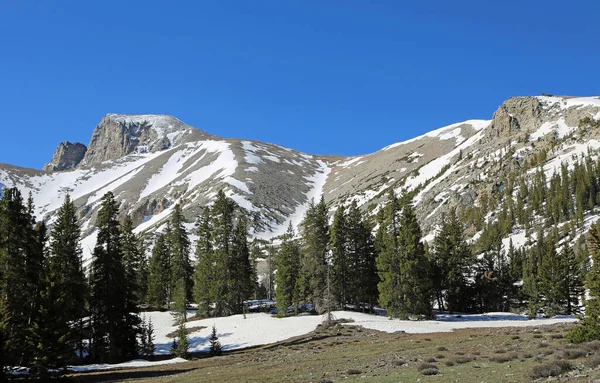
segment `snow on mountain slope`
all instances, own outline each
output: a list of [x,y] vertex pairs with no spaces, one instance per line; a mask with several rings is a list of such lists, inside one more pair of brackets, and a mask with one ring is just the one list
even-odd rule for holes
[[489,120],[471,120],[446,126],[415,138],[390,145],[374,153],[347,158],[310,155],[276,145],[248,140],[227,139],[216,137],[187,125],[173,117],[161,115],[106,115],[94,131],[83,160],[74,170],[46,172],[0,164],[0,183],[7,187],[16,186],[26,195],[31,191],[35,200],[37,217],[51,223],[54,213],[68,192],[76,203],[82,223],[84,252],[88,258],[95,242],[95,221],[100,199],[106,191],[112,191],[120,202],[123,213],[132,215],[137,232],[152,236],[164,224],[176,203],[181,204],[191,229],[203,207],[211,204],[218,190],[222,189],[251,215],[252,235],[266,239],[282,234],[290,222],[297,228],[311,199],[325,198],[331,212],[338,206],[356,201],[362,209],[373,215],[386,200],[388,189],[415,191],[415,208],[425,235],[431,238],[442,215],[454,206],[475,206],[482,193],[495,193],[501,178],[513,170],[518,171],[543,148],[548,148],[544,169],[548,174],[558,169],[562,161],[572,164],[578,156],[590,150],[595,154],[600,148],[598,128],[579,129],[579,121],[585,117],[600,117],[600,99],[596,97],[513,97],[503,103]]

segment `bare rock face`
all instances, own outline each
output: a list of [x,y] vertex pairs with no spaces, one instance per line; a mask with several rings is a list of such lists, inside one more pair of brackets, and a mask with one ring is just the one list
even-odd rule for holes
[[86,146],[80,143],[71,143],[67,141],[60,143],[55,152],[51,161],[43,166],[43,171],[62,171],[76,168],[83,159],[87,150]]
[[154,152],[170,148],[173,143],[192,128],[172,116],[162,115],[128,115],[106,114],[93,132],[85,157],[82,164],[88,166],[96,165],[108,160],[114,160],[134,152]]
[[523,134],[537,130],[541,124],[542,107],[539,101],[536,97],[514,97],[504,102],[494,114],[490,128],[487,130],[484,142],[490,142],[494,141],[503,145],[519,134]]

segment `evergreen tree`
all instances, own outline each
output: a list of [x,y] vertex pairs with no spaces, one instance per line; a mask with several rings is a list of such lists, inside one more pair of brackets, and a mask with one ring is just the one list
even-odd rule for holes
[[329,237],[328,212],[323,196],[320,201],[316,206],[313,200],[307,210],[303,221],[301,225],[302,250],[300,282],[301,291],[305,300],[314,304],[318,313],[324,311],[323,303],[327,277],[327,256]]
[[170,307],[171,285],[171,255],[167,246],[167,235],[163,233],[158,235],[154,246],[149,264],[148,287],[148,301],[151,306],[160,308],[166,306]]
[[131,315],[139,312],[143,297],[140,284],[141,278],[141,270],[143,259],[143,253],[139,237],[133,231],[133,222],[130,216],[126,216],[124,221],[120,224],[120,238],[121,244],[122,260],[124,271],[125,282],[123,294],[125,295],[125,308],[126,312],[124,328],[136,330],[129,333],[123,333],[123,344],[129,348],[124,351],[126,355],[136,355],[137,335],[141,332],[139,315]]
[[330,282],[332,291],[336,301],[341,305],[343,310],[346,305],[350,301],[352,293],[348,287],[352,280],[350,272],[350,261],[348,255],[348,251],[349,241],[347,229],[345,209],[342,204],[336,211],[331,229],[330,250],[331,248],[331,264],[332,262]]
[[140,346],[140,350],[139,354],[142,356],[152,356],[155,351],[155,347],[154,343],[155,337],[153,324],[151,318],[147,322],[144,317],[141,323]]
[[456,214],[455,210],[451,210],[449,214],[443,217],[440,232],[435,236],[432,254],[433,273],[435,284],[436,295],[438,302],[438,306],[441,310],[446,308],[450,311],[465,311],[469,305],[469,286],[468,279],[470,276],[470,269],[474,266],[475,260],[464,237],[464,232],[463,225]]
[[364,220],[360,211],[354,200],[349,207],[346,219],[347,241],[347,257],[349,266],[348,273],[348,289],[350,302],[354,303],[356,308],[364,310],[368,308],[370,311],[377,302],[378,296],[378,291],[377,287],[379,279],[376,262],[377,254],[374,243],[371,226]]
[[212,226],[212,249],[214,252],[214,258],[211,269],[212,279],[210,286],[210,291],[211,303],[214,303],[214,316],[230,315],[235,313],[235,307],[230,306],[234,295],[231,284],[233,278],[232,273],[234,270],[227,269],[231,261],[235,222],[234,217],[236,206],[235,202],[226,196],[221,189],[218,194],[212,209],[212,217],[213,221]]
[[80,227],[76,215],[75,207],[68,194],[63,204],[57,211],[55,224],[51,232],[50,255],[46,272],[43,278],[44,287],[40,295],[41,300],[40,319],[39,324],[35,326],[35,330],[38,334],[38,359],[45,368],[56,369],[64,368],[69,363],[73,362],[75,355],[83,356],[83,318],[85,314],[85,303],[87,299],[87,284],[82,264],[82,253],[80,245]]
[[388,312],[391,317],[407,318],[410,314],[431,317],[432,313],[431,299],[433,294],[433,288],[430,275],[429,263],[425,256],[424,248],[421,242],[421,231],[408,196],[404,195],[399,200],[391,190],[390,195],[390,202],[386,208],[385,219],[380,225],[381,234],[383,245],[377,260],[377,264],[381,281],[378,286],[380,294],[379,302]]
[[229,282],[231,294],[231,300],[227,305],[232,308],[233,312],[238,313],[243,310],[243,302],[251,296],[255,281],[252,280],[253,272],[250,262],[250,254],[247,239],[248,233],[246,217],[240,216],[237,221],[234,231],[230,260],[228,267],[230,278]]
[[215,258],[212,241],[212,217],[210,208],[206,207],[203,212],[202,216],[199,223],[197,232],[198,240],[196,246],[196,253],[197,263],[194,275],[194,299],[198,306],[198,315],[205,317],[209,316],[210,312],[211,298],[211,290],[214,282],[213,265]]
[[174,323],[177,327],[176,341],[174,342],[174,346],[172,352],[174,355],[182,358],[186,358],[189,351],[188,331],[186,325],[187,317],[186,312],[187,308],[186,301],[186,286],[184,278],[180,278],[175,285],[174,298],[174,311],[173,315],[174,319]]
[[209,340],[210,347],[209,348],[209,352],[211,356],[217,356],[221,355],[222,351],[222,348],[219,340],[218,339],[217,331],[215,326],[213,325],[211,333]]
[[[170,234],[169,241],[172,263],[172,286],[182,284],[184,288],[186,304],[192,300],[193,278],[192,280],[193,269],[191,265],[189,257],[190,247],[190,243],[187,231],[184,225],[185,221],[179,204],[176,204],[171,215],[170,224]],[[180,286],[175,287],[180,289]]]
[[288,307],[294,305],[297,311],[300,297],[299,274],[301,265],[300,260],[301,257],[299,247],[294,238],[294,231],[290,221],[287,231],[282,237],[282,243],[279,250],[276,255],[276,260],[277,272],[275,276],[276,280],[276,296],[277,306],[280,317],[286,314]]
[[94,248],[91,269],[90,286],[91,342],[91,359],[96,362],[113,362],[134,357],[136,352],[137,329],[130,326],[133,321],[129,316],[138,314],[128,312],[126,290],[128,286],[126,279],[122,248],[120,227],[117,219],[119,207],[112,193],[108,192],[102,198],[101,207],[98,213],[97,225],[98,229],[97,242]]
[[31,210],[26,207],[19,191],[15,188],[4,188],[4,193],[0,201],[0,307],[4,312],[4,331],[6,338],[5,350],[8,364],[15,365],[27,365],[34,352],[32,348],[30,325],[33,318],[33,308],[38,304],[37,284],[32,284],[32,278],[35,273],[34,265],[38,263],[37,255],[33,254],[35,248],[34,243],[33,218],[31,214]]
[[587,275],[586,286],[589,293],[589,298],[585,302],[585,317],[578,325],[570,330],[567,336],[567,340],[571,343],[578,343],[600,339],[600,245],[600,220],[591,227],[587,237],[588,250],[591,257],[591,266]]

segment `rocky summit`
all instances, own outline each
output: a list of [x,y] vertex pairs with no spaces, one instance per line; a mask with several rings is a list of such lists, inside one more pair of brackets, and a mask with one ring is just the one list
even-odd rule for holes
[[[75,202],[82,223],[84,256],[89,258],[95,242],[95,220],[100,198],[108,191],[112,191],[121,204],[123,214],[131,215],[139,233],[151,234],[162,226],[175,204],[181,204],[191,230],[203,206],[209,204],[221,189],[250,214],[253,236],[267,239],[281,235],[290,222],[298,226],[310,201],[323,196],[332,212],[338,206],[356,201],[363,210],[375,215],[387,198],[388,190],[412,192],[414,204],[426,239],[430,240],[443,214],[453,207],[467,207],[481,203],[482,198],[501,191],[503,180],[512,172],[534,175],[529,163],[544,153],[540,167],[550,176],[563,163],[573,162],[582,154],[595,154],[600,148],[600,124],[581,124],[584,119],[600,119],[600,97],[570,97],[537,96],[511,98],[504,102],[489,120],[470,120],[446,126],[410,140],[392,144],[374,153],[351,157],[313,155],[265,142],[217,137],[188,125],[169,115],[130,115],[106,114],[93,131],[89,144],[62,142],[49,163],[41,170],[27,169],[0,163],[0,185],[19,188],[24,195],[31,192],[36,202],[36,216],[51,223],[67,192]],[[476,236],[476,230],[471,227],[470,235]]]

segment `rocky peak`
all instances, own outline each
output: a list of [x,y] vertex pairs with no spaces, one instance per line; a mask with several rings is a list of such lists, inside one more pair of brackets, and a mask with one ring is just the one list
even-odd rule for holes
[[114,160],[134,152],[140,153],[161,151],[183,142],[183,137],[193,129],[174,117],[166,115],[131,115],[107,114],[102,119],[99,125],[94,129],[83,164],[90,166],[109,160]]
[[511,98],[504,102],[493,115],[492,122],[485,135],[484,142],[496,142],[503,145],[512,140],[517,134],[522,133],[531,132],[537,130],[541,124],[542,106],[537,97],[517,97]]
[[59,144],[53,156],[51,161],[44,165],[43,170],[46,171],[62,171],[76,168],[83,159],[87,150],[86,146],[80,143],[73,143],[66,141]]

